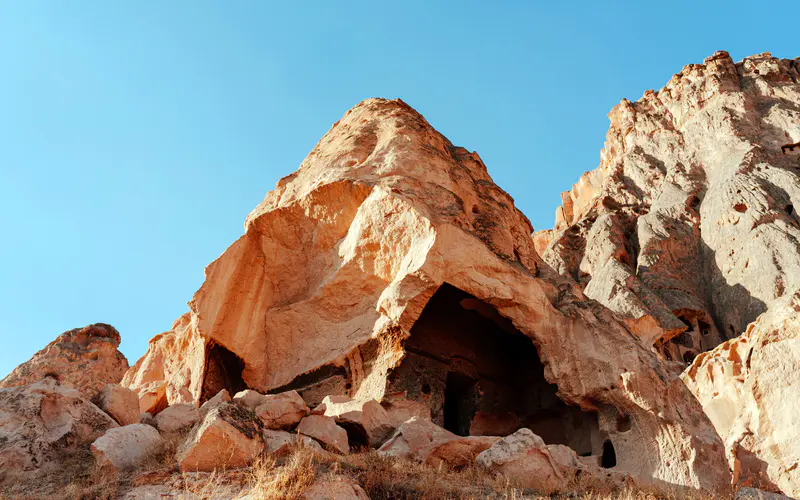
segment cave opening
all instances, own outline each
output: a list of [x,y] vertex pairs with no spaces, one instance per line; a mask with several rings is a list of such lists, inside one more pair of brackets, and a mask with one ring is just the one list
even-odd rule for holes
[[615,450],[613,444],[610,440],[604,440],[603,445],[601,460],[601,466],[604,468],[612,468],[616,466],[617,462]]
[[206,347],[205,357],[206,361],[200,400],[201,404],[217,394],[223,389],[227,390],[231,396],[248,388],[242,376],[245,365],[244,361],[231,351],[218,343],[209,341]]
[[433,422],[458,435],[484,435],[505,436],[525,427],[542,437],[546,443],[568,445],[580,455],[601,455],[602,443],[597,414],[568,405],[557,396],[558,387],[544,379],[544,366],[531,339],[518,330],[491,305],[449,284],[443,284],[434,294],[413,326],[405,345],[406,356],[389,377],[387,393],[422,402],[430,409]]

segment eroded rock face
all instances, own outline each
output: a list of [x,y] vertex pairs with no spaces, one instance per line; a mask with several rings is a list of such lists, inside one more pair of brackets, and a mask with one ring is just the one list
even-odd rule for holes
[[109,468],[116,471],[121,471],[139,466],[150,457],[161,451],[163,440],[156,429],[148,425],[138,423],[110,429],[102,436],[92,443],[91,450],[98,465],[103,468]]
[[792,497],[800,497],[800,428],[798,413],[800,397],[800,290],[778,300],[741,335],[698,357],[682,376],[687,385],[697,397],[725,443],[729,462],[734,473],[734,484],[747,485],[770,491],[780,491]]
[[[296,390],[313,407],[329,394],[390,403],[407,398],[427,406],[435,422],[460,433],[507,433],[528,425],[555,444],[569,445],[599,456],[606,440],[615,447],[618,468],[632,474],[694,487],[716,489],[730,484],[723,445],[693,397],[678,378],[679,368],[661,362],[636,336],[629,321],[585,297],[581,288],[539,259],[528,220],[516,209],[510,196],[495,185],[478,155],[450,143],[404,102],[370,99],[356,106],[331,128],[295,173],[285,178],[246,219],[245,234],[206,270],[206,281],[190,303],[190,311],[168,332],[151,341],[148,352],[126,375],[124,383],[140,393],[145,408],[180,401],[202,402],[224,388],[233,394],[248,388],[264,393]],[[469,327],[469,342],[459,345],[452,323]],[[523,385],[542,389],[511,397]],[[492,334],[503,339],[494,347],[483,338]],[[513,376],[517,368],[524,369],[523,379]],[[424,332],[435,332],[432,344]]]
[[118,385],[129,367],[126,357],[118,350],[120,335],[115,328],[110,325],[98,323],[81,328],[77,328],[63,333],[47,346],[38,352],[28,361],[20,365],[0,382],[0,387],[12,387],[33,384],[48,376],[56,379],[63,385],[71,386],[80,391],[84,398],[92,399],[109,383]]
[[108,414],[121,425],[139,424],[141,418],[141,414],[139,410],[139,402],[136,393],[127,388],[114,384],[107,384],[98,395],[96,399],[97,406]]
[[0,389],[0,484],[38,470],[57,466],[67,453],[87,446],[108,430],[119,426],[112,418],[82,397],[81,393],[71,387],[61,386],[54,378],[48,378],[36,384]]
[[570,192],[563,193],[554,230],[537,232],[533,239],[544,259],[560,273],[580,283],[586,294],[622,316],[644,345],[655,345],[666,358],[686,364],[699,354],[740,333],[773,302],[800,286],[800,220],[794,207],[800,202],[797,155],[781,153],[781,145],[800,139],[800,60],[776,59],[765,53],[734,63],[726,52],[718,52],[700,64],[687,65],[658,92],[648,91],[636,103],[624,100],[609,113],[611,124],[598,168],[583,175]]
[[237,468],[247,466],[264,449],[263,426],[253,412],[232,404],[220,404],[209,411],[202,420],[195,425],[177,451],[176,458],[181,471],[212,471],[218,469]]

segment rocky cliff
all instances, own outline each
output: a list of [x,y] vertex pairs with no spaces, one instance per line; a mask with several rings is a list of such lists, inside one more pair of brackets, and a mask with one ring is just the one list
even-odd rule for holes
[[645,345],[655,345],[667,359],[688,363],[698,354],[742,333],[771,303],[800,286],[800,220],[794,208],[800,198],[799,155],[783,152],[780,146],[800,139],[800,60],[781,60],[764,53],[735,64],[726,52],[718,52],[700,64],[687,65],[659,91],[649,91],[636,103],[624,100],[609,113],[611,125],[598,169],[585,173],[570,191],[562,194],[563,204],[557,211],[555,229],[537,232],[533,237],[545,261],[560,273],[576,280],[588,296],[624,317]]
[[190,302],[190,312],[152,342],[146,355],[128,372],[123,383],[138,391],[152,411],[177,402],[201,403],[224,388],[232,392],[246,387],[264,392],[299,391],[311,406],[330,394],[385,402],[409,399],[428,405],[434,422],[462,435],[507,435],[522,427],[531,428],[549,443],[567,445],[590,460],[651,481],[711,489],[723,488],[731,482],[722,442],[694,398],[679,379],[680,367],[664,363],[640,341],[624,318],[585,296],[580,286],[542,262],[535,249],[529,221],[514,207],[512,198],[493,183],[479,155],[453,145],[402,101],[370,99],[353,108],[325,135],[295,173],[285,178],[246,219],[244,235],[206,269],[206,281]]

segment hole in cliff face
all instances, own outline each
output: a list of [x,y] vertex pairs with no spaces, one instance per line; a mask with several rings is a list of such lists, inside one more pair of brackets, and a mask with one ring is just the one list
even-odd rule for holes
[[618,432],[629,432],[632,428],[632,420],[630,416],[626,414],[620,414],[617,418],[616,428]]
[[611,468],[616,466],[617,462],[615,450],[613,444],[610,440],[605,440],[603,444],[602,454],[601,459],[601,466],[604,468]]
[[746,212],[748,208],[746,204],[742,203],[739,203],[734,205],[734,210],[737,212],[741,213],[745,213]]
[[542,437],[546,443],[568,445],[579,454],[600,456],[602,447],[597,414],[567,405],[556,395],[558,388],[545,379],[543,366],[533,341],[518,330],[492,306],[448,284],[444,284],[434,294],[413,326],[405,345],[406,356],[389,379],[387,393],[400,394],[423,403],[430,408],[433,422],[459,435],[487,435],[506,436],[525,426]]
[[785,210],[788,215],[792,216],[794,211],[793,207],[794,206],[790,204],[788,205],[787,205]]
[[203,403],[225,388],[232,396],[248,387],[242,377],[244,366],[244,361],[222,345],[210,341],[206,347],[206,363],[200,402]]

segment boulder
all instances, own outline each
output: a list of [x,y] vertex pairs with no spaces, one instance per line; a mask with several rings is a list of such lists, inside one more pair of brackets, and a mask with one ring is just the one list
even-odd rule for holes
[[424,463],[438,468],[443,465],[453,469],[463,468],[474,464],[477,456],[484,451],[488,449],[501,439],[500,437],[490,436],[467,436],[441,442],[433,445],[424,458]]
[[369,500],[369,497],[360,485],[352,479],[348,477],[337,475],[320,478],[316,480],[303,494],[300,498],[303,500]]
[[58,467],[65,452],[84,448],[108,430],[119,426],[110,416],[82,397],[81,393],[70,387],[60,386],[54,378],[48,378],[35,384],[0,389],[0,483],[41,470],[50,470]]
[[144,412],[140,414],[140,423],[151,426],[155,428],[157,428],[157,423],[155,418],[151,414],[147,412]]
[[269,453],[275,454],[280,456],[289,452],[289,448],[291,444],[299,443],[306,447],[316,450],[323,451],[322,446],[315,440],[310,437],[301,434],[278,430],[264,429],[263,433],[263,437],[265,445],[265,451]]
[[401,425],[390,438],[380,448],[378,453],[384,456],[414,458],[422,463],[434,448],[448,441],[458,439],[457,435],[440,427],[428,420],[414,417]]
[[108,468],[118,471],[134,468],[139,466],[149,458],[159,452],[164,442],[157,430],[151,426],[137,423],[116,428],[109,429],[105,434],[92,443],[91,450],[100,468]]
[[576,454],[566,447],[557,445],[547,446],[542,439],[527,428],[523,428],[511,435],[501,439],[477,456],[476,463],[492,471],[500,473],[513,481],[516,486],[535,489],[546,492],[561,489],[567,486],[580,475],[583,468]]
[[301,434],[313,438],[322,444],[326,450],[335,452],[347,455],[350,451],[347,432],[342,427],[338,426],[333,418],[321,415],[311,415],[302,419],[296,430]]
[[176,458],[180,471],[211,471],[219,469],[238,468],[248,465],[264,449],[263,432],[263,425],[253,412],[230,403],[217,406],[210,410],[201,421],[194,426],[177,451]]
[[406,399],[397,399],[395,400],[381,402],[388,414],[392,425],[395,429],[412,418],[427,420],[431,420],[431,408],[422,402]]
[[386,441],[395,430],[394,422],[386,410],[375,400],[362,401],[354,400],[345,396],[326,396],[321,405],[324,416],[334,417],[337,424],[349,431],[351,447],[363,439],[354,439],[355,435],[366,435],[367,439],[363,444],[373,447],[378,447]]
[[136,393],[129,389],[115,384],[107,384],[97,397],[97,405],[123,426],[139,423],[141,418],[138,397]]
[[290,391],[278,394],[263,395],[263,400],[254,410],[266,427],[270,429],[292,429],[309,413],[309,409],[300,395],[295,391]]
[[31,359],[15,368],[10,374],[0,381],[0,388],[34,384],[46,377],[55,378],[60,384],[76,388],[86,400],[92,400],[103,388],[106,384],[119,384],[129,367],[127,360],[118,348],[121,339],[118,331],[110,325],[98,323],[81,328],[77,328],[63,333],[43,349],[36,353]]
[[200,415],[204,417],[210,410],[222,404],[231,402],[232,400],[229,393],[226,389],[222,389],[222,390],[202,404],[199,409]]
[[778,493],[774,493],[765,491],[750,487],[742,487],[735,492],[734,500],[792,500],[791,497]]
[[257,407],[265,401],[265,396],[262,394],[250,389],[238,392],[233,398],[233,402],[255,411]]
[[185,403],[178,403],[167,408],[158,414],[155,418],[156,422],[156,426],[161,433],[168,434],[180,433],[188,430],[201,419],[200,411],[193,404]]

